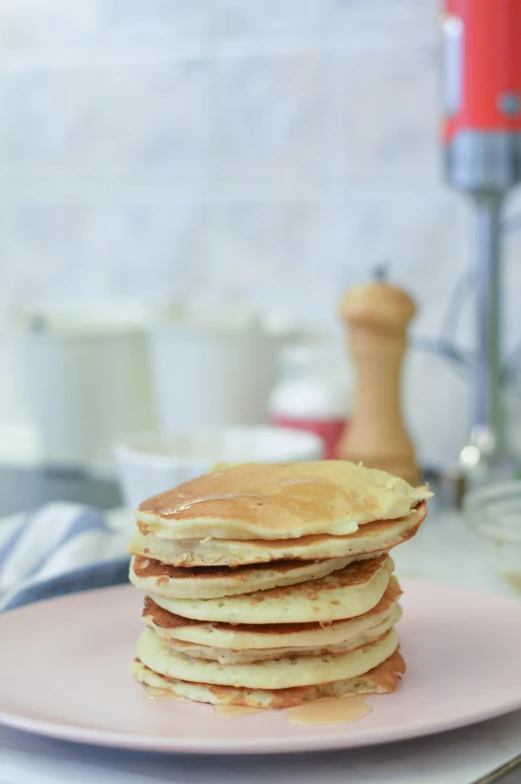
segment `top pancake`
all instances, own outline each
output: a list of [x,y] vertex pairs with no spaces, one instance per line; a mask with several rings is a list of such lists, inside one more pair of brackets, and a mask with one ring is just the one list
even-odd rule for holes
[[138,527],[143,535],[152,534],[163,539],[258,539],[271,540],[295,538],[310,535],[350,535],[361,525],[379,520],[391,520],[406,516],[419,503],[432,495],[426,487],[413,488],[405,481],[380,470],[368,468],[345,461],[330,460],[304,463],[252,463],[232,465],[201,476],[143,502],[137,512]]
[[414,536],[426,515],[426,502],[422,503],[404,518],[370,523],[361,527],[357,532],[346,536],[325,535],[312,535],[296,538],[269,540],[233,540],[209,539],[201,541],[197,539],[164,539],[150,533],[145,535],[138,530],[128,548],[132,554],[153,558],[163,563],[185,568],[222,565],[236,567],[242,564],[266,563],[283,560],[303,560],[345,558],[356,558],[389,550]]

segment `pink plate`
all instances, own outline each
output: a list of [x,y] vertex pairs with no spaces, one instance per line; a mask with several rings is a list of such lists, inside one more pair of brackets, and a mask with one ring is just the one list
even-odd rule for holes
[[404,617],[398,626],[408,669],[402,685],[395,694],[367,698],[373,713],[353,724],[301,726],[288,723],[283,712],[264,712],[244,717],[227,718],[216,715],[210,706],[175,700],[150,700],[128,673],[139,629],[142,597],[134,587],[126,586],[92,591],[35,604],[0,616],[0,723],[49,736],[81,742],[136,749],[201,754],[290,752],[363,746],[411,738],[460,727],[521,708],[520,654],[521,650],[521,603],[440,583],[404,580]]

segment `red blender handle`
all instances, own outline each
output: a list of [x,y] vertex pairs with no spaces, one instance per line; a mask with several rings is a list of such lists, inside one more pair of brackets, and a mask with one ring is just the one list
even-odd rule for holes
[[521,0],[446,0],[441,22],[444,42],[444,93],[445,113],[443,137],[448,144],[460,130],[517,132],[521,131]]

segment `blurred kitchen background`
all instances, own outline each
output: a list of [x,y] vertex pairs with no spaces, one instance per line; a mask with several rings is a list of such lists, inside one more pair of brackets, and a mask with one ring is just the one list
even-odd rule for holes
[[[384,264],[392,282],[410,292],[418,305],[405,369],[404,412],[422,468],[441,469],[454,463],[468,433],[470,397],[468,363],[474,340],[470,208],[465,198],[444,185],[439,137],[441,114],[439,6],[435,0],[58,0],[3,0],[0,12],[0,177],[1,350],[0,423],[2,461],[6,466],[35,464],[42,456],[64,461],[79,457],[109,458],[111,451],[85,445],[87,437],[52,454],[67,415],[76,416],[105,382],[113,405],[84,426],[90,433],[116,418],[114,440],[132,431],[152,427],[174,430],[191,419],[174,399],[185,377],[171,370],[165,379],[164,334],[187,309],[212,322],[224,314],[256,313],[279,350],[301,333],[332,334],[329,362],[330,401],[344,383],[347,415],[351,372],[341,344],[344,329],[336,314],[341,294]],[[521,457],[521,199],[514,194],[506,206],[503,308],[508,430],[512,452]],[[73,320],[84,313],[106,354],[64,358],[63,346],[37,344],[54,319],[59,343],[83,332]],[[62,387],[83,371],[85,398],[71,414],[58,403],[51,379]],[[115,341],[138,335],[139,344],[110,346],[109,334]],[[262,399],[250,421],[268,421]],[[124,388],[137,394],[139,399],[121,404]],[[263,378],[273,388],[280,364]],[[330,371],[335,362],[345,373],[341,382]]]

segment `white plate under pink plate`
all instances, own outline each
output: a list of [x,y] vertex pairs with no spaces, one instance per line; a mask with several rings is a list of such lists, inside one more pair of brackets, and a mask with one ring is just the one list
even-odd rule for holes
[[356,747],[416,737],[459,727],[521,708],[521,602],[432,582],[404,580],[403,617],[398,627],[408,671],[397,693],[366,698],[373,709],[368,716],[353,724],[302,726],[288,723],[284,712],[266,712],[231,718],[216,715],[210,706],[175,700],[150,700],[128,672],[139,630],[142,597],[134,587],[126,586],[91,591],[35,604],[0,616],[0,722],[20,729],[69,740],[125,748],[186,753],[267,753]]

